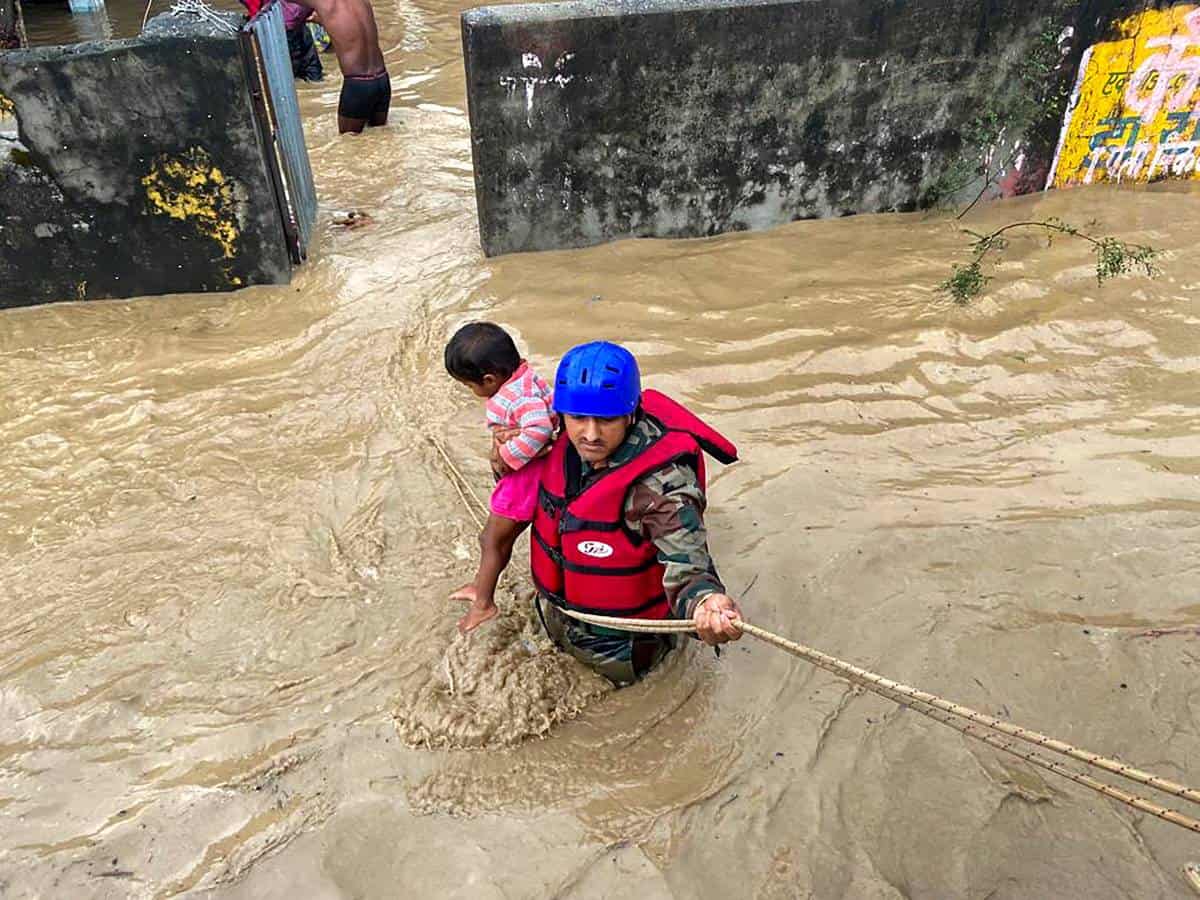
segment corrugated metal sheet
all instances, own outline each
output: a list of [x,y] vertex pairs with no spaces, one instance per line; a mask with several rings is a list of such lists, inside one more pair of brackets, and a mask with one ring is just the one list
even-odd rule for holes
[[272,1],[247,24],[246,29],[251,37],[259,73],[266,81],[265,112],[268,119],[264,133],[270,144],[268,151],[276,159],[281,175],[281,208],[295,233],[297,262],[306,255],[316,214],[317,202],[310,163],[304,138],[284,25],[281,4]]

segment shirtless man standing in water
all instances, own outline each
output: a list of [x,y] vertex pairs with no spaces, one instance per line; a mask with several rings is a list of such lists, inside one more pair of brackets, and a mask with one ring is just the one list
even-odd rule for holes
[[305,0],[317,12],[320,22],[329,34],[344,78],[338,109],[339,133],[361,133],[366,125],[379,126],[386,124],[391,98],[391,87],[379,41],[374,12],[368,0]]

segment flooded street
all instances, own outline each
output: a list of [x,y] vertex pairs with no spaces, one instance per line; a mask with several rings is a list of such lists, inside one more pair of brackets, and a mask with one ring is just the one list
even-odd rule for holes
[[[1193,262],[1200,217],[1195,188],[1078,189],[976,207],[962,224],[942,215],[860,216],[702,241],[630,241],[586,250],[484,259],[479,249],[457,7],[396,2],[376,6],[394,90],[391,127],[346,139],[335,133],[339,76],[298,87],[322,212],[312,257],[288,287],[0,311],[0,898],[283,898],[464,897],[1166,898],[1192,896],[1180,870],[1200,853],[1195,835],[1112,803],[748,639],[716,656],[691,645],[641,685],[617,692],[550,648],[529,620],[524,538],[500,599],[503,618],[462,639],[448,593],[471,576],[476,532],[428,437],[439,437],[482,492],[488,487],[482,407],[443,372],[442,346],[457,324],[479,317],[504,323],[546,375],[570,345],[602,337],[621,341],[640,358],[645,383],[680,398],[738,443],[743,460],[712,478],[709,536],[724,579],[752,622],[913,685],[1186,783],[1200,781],[1200,279]],[[985,297],[960,308],[932,290],[967,253],[960,225],[981,230],[1048,215],[1162,249],[1162,277],[1096,284],[1093,253],[1084,242],[1015,236]],[[365,210],[375,222],[349,231],[332,223],[334,210]]]

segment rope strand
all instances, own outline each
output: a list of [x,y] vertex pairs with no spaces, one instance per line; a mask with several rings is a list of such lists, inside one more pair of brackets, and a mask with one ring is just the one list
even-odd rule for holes
[[[743,632],[888,699],[956,730],[1139,810],[1200,834],[1200,820],[1162,806],[1071,769],[1030,749],[1005,740],[999,734],[1069,757],[1092,767],[1200,805],[1200,791],[1022,727],[1007,722],[867,670],[739,619],[738,623]],[[695,631],[692,622],[684,620],[651,620],[611,617],[584,613],[556,606],[559,611],[581,622],[637,633],[678,633]],[[487,509],[439,442],[431,436],[430,440],[445,462],[468,512],[480,528],[484,525],[471,501],[481,510]]]
[[1011,724],[896,681],[889,679],[742,621],[743,631],[844,677],[854,678],[910,698],[942,711],[1023,741],[1077,760],[1110,773],[1195,803],[1200,803],[1200,791],[1185,786],[1100,755],[1080,749],[1032,730]]
[[1165,807],[1071,769],[1024,746],[1004,739],[995,734],[975,730],[977,726],[964,723],[950,715],[930,707],[925,706],[901,694],[892,694],[884,689],[874,691],[900,705],[922,714],[965,735],[982,741],[997,749],[1016,756],[1029,763],[1060,775],[1113,799],[1163,820],[1200,834],[1200,821],[1170,808]]
[[487,512],[483,502],[474,491],[470,484],[456,466],[442,445],[436,438],[429,436],[428,440],[435,448],[453,476],[449,479],[463,501],[465,507],[479,529],[483,529],[485,522],[472,505],[472,500],[480,508]]

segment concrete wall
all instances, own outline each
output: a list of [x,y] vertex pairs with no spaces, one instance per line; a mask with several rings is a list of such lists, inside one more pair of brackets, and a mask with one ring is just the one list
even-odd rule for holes
[[766,227],[795,219],[962,203],[979,196],[1017,193],[1044,187],[1080,54],[1129,2],[1098,0],[579,0],[572,2],[479,8],[463,13],[463,37],[482,245],[487,254],[569,247],[634,236],[682,237]]
[[43,302],[238,288],[252,283],[287,282],[291,271],[280,217],[261,146],[236,36],[225,28],[190,17],[159,16],[139,39],[7,52],[0,67],[0,95],[15,107],[19,135],[0,136],[0,308]]

